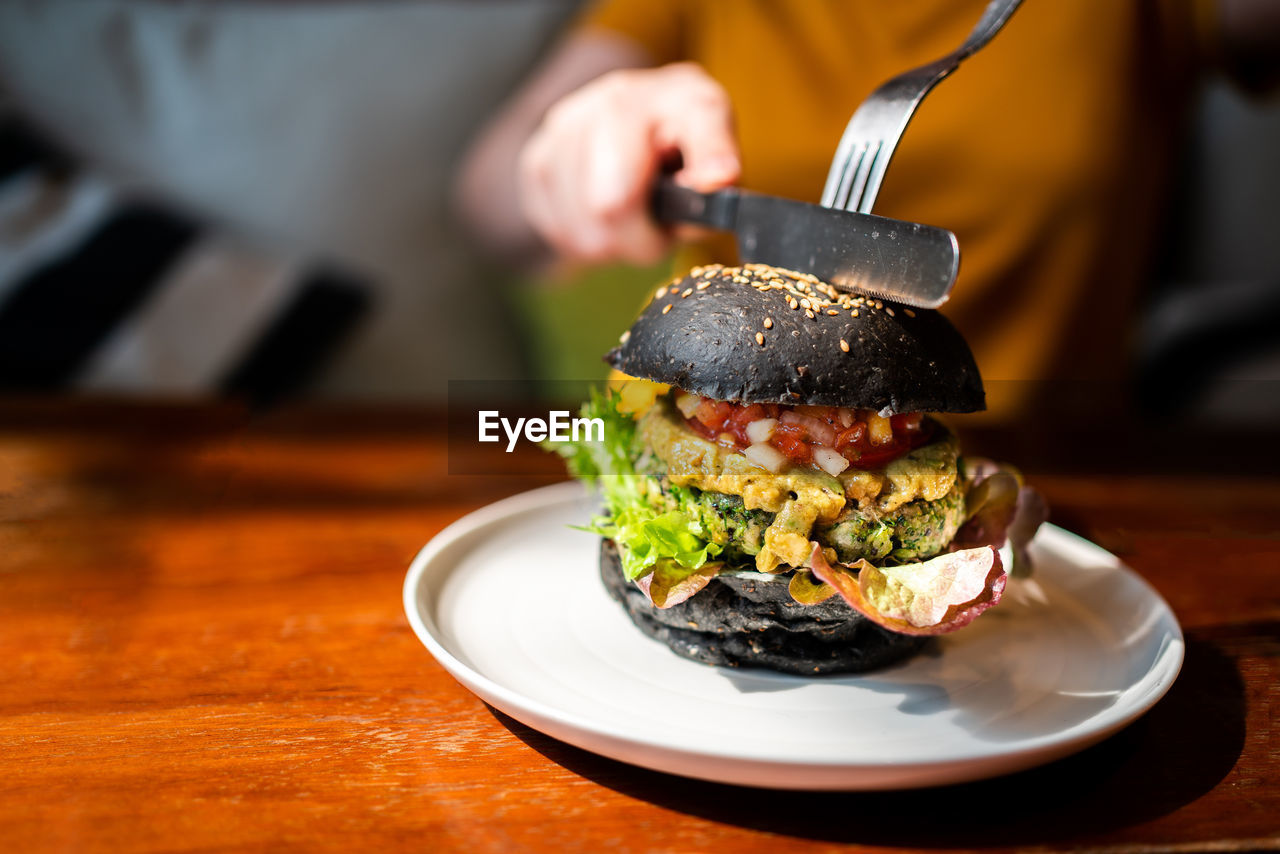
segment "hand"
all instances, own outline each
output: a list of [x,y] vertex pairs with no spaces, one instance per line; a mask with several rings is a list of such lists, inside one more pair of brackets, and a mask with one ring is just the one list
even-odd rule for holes
[[683,165],[673,178],[679,183],[705,192],[733,184],[741,172],[730,101],[724,89],[699,66],[688,62],[651,69],[628,69],[607,73],[553,104],[520,153],[517,179],[519,200],[525,217],[542,238],[566,260],[595,262],[621,260],[644,264],[658,261],[670,247],[671,235],[653,221],[649,209],[650,190],[663,165],[679,155]]

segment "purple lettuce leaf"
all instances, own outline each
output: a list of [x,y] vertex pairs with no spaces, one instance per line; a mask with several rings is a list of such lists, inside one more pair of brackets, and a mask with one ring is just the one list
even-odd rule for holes
[[833,588],[853,608],[882,627],[903,634],[928,636],[949,633],[962,627],[999,601],[1006,583],[1006,575],[997,551],[989,546],[946,553],[923,562],[891,567],[876,567],[864,560],[848,565],[828,563],[816,543],[808,567],[813,575]]
[[645,594],[653,605],[660,609],[669,608],[688,599],[703,589],[723,568],[723,564],[718,562],[704,564],[695,568],[687,567],[672,559],[661,559],[654,564],[652,571],[637,579],[635,583]]
[[966,495],[966,519],[953,539],[950,550],[957,551],[984,546],[1001,548],[1008,542],[1012,555],[1010,575],[1023,578],[1031,573],[1032,566],[1028,546],[1037,529],[1048,517],[1047,505],[1039,492],[1023,483],[1020,473],[1011,467],[980,458],[966,460],[965,473]]

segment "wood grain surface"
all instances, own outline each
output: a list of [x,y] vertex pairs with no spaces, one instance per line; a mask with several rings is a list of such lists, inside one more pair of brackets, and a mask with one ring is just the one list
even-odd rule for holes
[[[825,851],[854,846],[961,850],[993,848],[1125,852],[1280,849],[1280,478],[1269,468],[1157,465],[1117,472],[1054,460],[1023,465],[1053,506],[1053,520],[1116,552],[1169,600],[1187,632],[1187,663],[1170,693],[1146,717],[1096,747],[1042,768],[981,783],[910,792],[808,795],[707,784],[634,768],[555,742],[488,707],[449,677],[412,635],[401,609],[401,583],[412,557],[435,533],[470,509],[559,477],[554,459],[514,454],[506,474],[457,475],[439,412],[300,408],[258,417],[232,406],[174,406],[34,401],[0,404],[0,846],[12,851],[422,850]],[[976,446],[1026,454],[1036,441],[978,434]],[[1048,428],[1034,434],[1045,447],[1071,441]]]

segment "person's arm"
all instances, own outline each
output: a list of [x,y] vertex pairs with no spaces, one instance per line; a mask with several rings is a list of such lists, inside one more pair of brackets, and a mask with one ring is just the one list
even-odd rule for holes
[[513,260],[533,264],[554,255],[570,261],[626,260],[644,264],[659,259],[669,246],[669,235],[653,223],[647,210],[650,186],[663,164],[679,152],[683,162],[677,181],[707,191],[736,181],[740,169],[729,96],[699,67],[686,62],[646,69],[647,54],[633,41],[601,31],[589,30],[570,37],[486,129],[465,160],[457,188],[457,200],[463,219],[487,246]]

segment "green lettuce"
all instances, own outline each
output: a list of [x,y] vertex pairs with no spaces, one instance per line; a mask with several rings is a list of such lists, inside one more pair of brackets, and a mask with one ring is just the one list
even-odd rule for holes
[[708,541],[701,530],[684,513],[677,511],[659,514],[648,508],[637,505],[632,505],[594,522],[590,529],[612,539],[619,544],[624,572],[630,580],[636,580],[649,573],[660,561],[669,560],[689,570],[700,570],[711,558],[721,553],[721,547]]
[[[554,446],[572,474],[597,486],[608,511],[582,529],[613,539],[618,545],[624,573],[634,582],[660,570],[660,577],[640,586],[659,607],[670,607],[703,587],[719,566],[708,566],[709,560],[723,552],[700,521],[675,507],[676,499],[662,496],[657,476],[637,473],[635,460],[643,458],[643,450],[637,444],[635,420],[618,410],[616,396],[595,392],[581,410],[582,417],[602,419],[604,427],[602,440],[565,443]],[[650,589],[664,592],[655,598]]]
[[602,439],[598,441],[583,441],[545,444],[546,447],[563,457],[569,473],[588,482],[598,482],[603,475],[631,475],[635,473],[634,461],[637,449],[636,424],[632,417],[618,410],[615,396],[592,388],[589,400],[580,409],[580,416],[590,419],[600,419],[604,426]]

